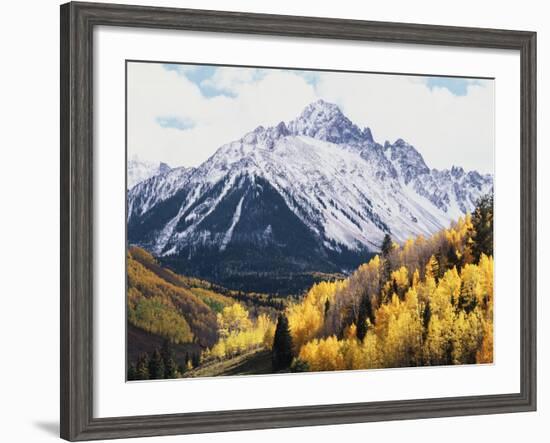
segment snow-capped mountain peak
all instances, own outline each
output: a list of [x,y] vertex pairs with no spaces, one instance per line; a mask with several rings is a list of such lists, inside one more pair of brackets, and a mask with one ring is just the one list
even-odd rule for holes
[[318,100],[305,108],[299,117],[289,123],[288,126],[290,132],[295,135],[304,135],[337,144],[363,140],[364,136],[361,130],[345,116],[337,105],[320,100]]
[[158,163],[149,161],[142,160],[135,154],[132,158],[127,160],[127,188],[130,189],[137,184],[154,176],[165,173],[171,170],[170,166],[162,162]]
[[387,157],[392,163],[407,185],[410,181],[420,175],[429,173],[430,172],[421,154],[411,145],[399,138],[393,145],[386,141],[384,148]]
[[382,145],[375,141],[369,128],[362,130],[347,118],[337,106],[323,101],[318,101],[307,106],[297,119],[271,127],[260,126],[242,137],[221,147],[203,164],[193,169],[177,168],[143,181],[128,192],[128,240],[174,263],[176,268],[209,277],[248,271],[267,272],[273,261],[264,262],[267,256],[278,257],[280,269],[334,272],[350,269],[365,259],[365,254],[379,250],[384,235],[388,233],[398,242],[420,234],[427,235],[446,227],[460,216],[473,209],[478,198],[492,191],[493,177],[465,170],[458,166],[445,170],[430,169],[417,149],[402,139]]
[[171,169],[171,167],[167,164],[163,162],[160,162],[158,169],[159,174],[164,174],[170,171]]
[[268,149],[272,149],[275,141],[280,138],[285,136],[290,135],[290,133],[285,123],[281,122],[275,126],[267,128],[267,129],[262,126],[259,126],[254,130],[246,134],[241,140],[243,143],[251,145],[257,145]]
[[368,142],[373,143],[374,141],[374,140],[371,129],[368,127],[367,127],[363,129],[362,133],[363,139],[364,139]]

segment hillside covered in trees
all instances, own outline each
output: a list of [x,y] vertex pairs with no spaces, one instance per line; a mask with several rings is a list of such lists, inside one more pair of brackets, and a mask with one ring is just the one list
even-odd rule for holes
[[129,343],[128,376],[129,380],[281,372],[292,372],[489,363],[493,361],[493,204],[491,195],[480,199],[473,214],[461,218],[451,226],[427,238],[420,236],[398,245],[387,234],[380,253],[345,278],[314,284],[302,297],[278,299],[264,294],[250,294],[228,290],[201,280],[180,276],[158,265],[153,256],[138,247],[128,250],[128,327],[155,338],[154,345],[138,354],[129,352],[138,345]]
[[[206,353],[218,356],[233,356],[240,352],[258,347],[263,340],[265,331],[274,329],[273,319],[284,307],[284,300],[260,294],[231,291],[202,280],[181,276],[161,266],[149,252],[137,247],[130,247],[127,254],[127,315],[128,327],[127,331],[128,379],[172,378],[181,376],[190,369],[198,366]],[[173,371],[164,372],[154,368],[158,366],[173,367]]]

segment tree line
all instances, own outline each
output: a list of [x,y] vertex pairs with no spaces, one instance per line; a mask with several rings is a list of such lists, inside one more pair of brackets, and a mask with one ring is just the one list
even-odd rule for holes
[[466,215],[450,226],[428,238],[422,236],[406,241],[402,246],[393,242],[389,234],[385,236],[380,254],[361,266],[348,278],[340,281],[319,283],[312,287],[301,302],[289,306],[276,326],[288,324],[289,339],[283,349],[273,348],[273,354],[292,355],[283,359],[291,370],[308,371],[483,363],[493,362],[493,196],[485,196],[479,200],[472,215]]
[[127,368],[127,381],[144,380],[167,379],[180,378],[187,372],[200,364],[200,353],[186,353],[182,363],[178,364],[173,350],[169,340],[164,340],[162,347],[154,349],[151,353],[145,352],[140,355],[136,362],[130,363]]

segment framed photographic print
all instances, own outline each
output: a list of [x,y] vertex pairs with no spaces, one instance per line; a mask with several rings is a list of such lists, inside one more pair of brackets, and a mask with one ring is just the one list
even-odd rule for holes
[[61,436],[69,441],[527,411],[536,409],[536,55],[536,34],[532,32],[69,2],[61,9]]

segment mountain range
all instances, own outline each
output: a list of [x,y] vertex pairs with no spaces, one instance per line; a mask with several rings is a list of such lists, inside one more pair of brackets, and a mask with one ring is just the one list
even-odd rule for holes
[[127,161],[127,189],[130,189],[137,184],[151,177],[168,172],[171,168],[166,163],[160,162],[159,163],[141,160],[136,156],[133,157]]
[[[261,126],[237,140],[221,146],[207,161],[195,168],[169,168],[139,182],[128,191],[128,243],[148,249],[163,263],[181,273],[198,276],[238,289],[269,291],[275,288],[287,288],[287,293],[300,289],[284,282],[303,281],[298,276],[326,273],[347,273],[379,250],[385,234],[400,242],[417,235],[429,235],[445,227],[472,209],[480,196],[492,192],[493,176],[455,166],[444,170],[430,169],[416,148],[403,140],[381,144],[375,141],[369,128],[360,128],[346,117],[337,105],[320,100],[309,105],[292,121],[265,128]],[[304,279],[304,285],[310,283],[311,278]]]

